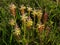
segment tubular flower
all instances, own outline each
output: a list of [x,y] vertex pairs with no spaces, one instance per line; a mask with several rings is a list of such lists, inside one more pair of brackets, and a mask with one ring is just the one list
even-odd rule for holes
[[19,43],[20,37],[21,32],[20,34],[21,31],[17,24],[16,23],[15,28],[13,32],[13,34],[17,42],[18,41]]
[[23,5],[22,4],[20,9],[22,16],[25,12],[26,7]]
[[40,33],[41,32],[44,30],[45,26],[44,24],[38,24],[38,27],[37,27]]
[[41,19],[42,17],[42,10],[37,10],[37,15],[36,16]]
[[35,17],[37,13],[37,10],[34,9],[32,12],[33,16]]
[[27,18],[26,14],[25,14],[21,16],[21,20],[24,22],[26,22],[26,21],[28,17]]
[[12,26],[16,25],[15,24],[15,20],[14,19],[10,19],[12,20],[9,20],[9,24]]
[[32,8],[31,7],[27,7],[27,11],[30,12],[32,11]]
[[28,19],[27,23],[26,21],[26,25],[29,29],[33,24],[32,19]]
[[10,8],[11,13],[15,18],[16,14],[16,6],[13,4],[12,4],[9,6]]

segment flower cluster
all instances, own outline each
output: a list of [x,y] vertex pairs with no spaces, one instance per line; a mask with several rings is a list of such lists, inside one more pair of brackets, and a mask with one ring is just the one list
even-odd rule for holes
[[[28,28],[31,29],[33,26],[35,29],[38,29],[39,32],[42,32],[45,29],[45,24],[47,20],[47,17],[46,16],[48,15],[46,13],[44,14],[44,20],[43,21],[44,23],[41,22],[41,20],[43,15],[43,11],[41,9],[35,9],[35,8],[34,9],[32,7],[26,7],[27,6],[22,5],[19,7],[19,10],[20,10],[20,17],[22,18],[20,19],[22,23],[21,28],[23,25],[24,35],[25,35],[25,30],[27,30]],[[20,27],[17,25],[17,22],[16,22],[16,6],[13,4],[10,5],[10,10],[13,17],[15,17],[14,19],[13,18],[10,20],[9,24],[13,26],[16,26],[14,27],[14,32],[13,32],[13,35],[17,36],[18,38],[20,34],[21,30]],[[36,23],[36,20],[37,20],[37,23]],[[35,17],[37,17],[37,19]],[[36,27],[37,24],[37,27]],[[15,19],[15,20],[14,20]]]

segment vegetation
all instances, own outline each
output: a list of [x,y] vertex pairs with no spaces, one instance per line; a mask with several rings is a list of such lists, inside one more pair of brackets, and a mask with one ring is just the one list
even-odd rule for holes
[[0,0],[0,45],[60,45],[60,1],[58,0]]

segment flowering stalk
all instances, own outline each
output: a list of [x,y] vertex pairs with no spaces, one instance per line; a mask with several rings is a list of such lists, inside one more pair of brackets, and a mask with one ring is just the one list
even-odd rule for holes
[[17,24],[16,24],[14,28],[13,34],[15,37],[17,42],[19,42],[20,38],[20,36],[21,32],[20,34],[21,31]]
[[38,24],[41,24],[42,12],[42,10],[37,10],[37,15],[36,15],[38,19]]
[[30,17],[30,11],[31,13],[32,9],[31,7],[27,7],[27,11],[28,11]]
[[26,38],[26,21],[28,17],[27,18],[26,14],[25,14],[21,16],[22,24],[23,29],[24,33],[24,38],[23,36],[24,40],[25,41],[26,41],[25,36]]
[[26,7],[23,5],[22,4],[20,10],[22,15],[24,15]]
[[10,10],[13,17],[17,16],[16,15],[16,6],[13,4],[12,4],[8,7],[10,7]]
[[45,11],[43,18],[43,23],[45,24],[47,22],[48,18],[48,15]]
[[35,17],[37,13],[36,11],[38,11],[34,9],[32,13],[33,14],[34,22],[33,28],[34,30],[35,22]]

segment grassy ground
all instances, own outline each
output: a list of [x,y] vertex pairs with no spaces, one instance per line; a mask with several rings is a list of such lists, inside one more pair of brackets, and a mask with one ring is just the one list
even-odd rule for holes
[[[0,0],[0,45],[60,45],[60,4],[59,0],[54,0],[56,1],[52,0]],[[25,9],[25,13],[27,13],[24,19],[21,19],[24,17],[21,15],[24,15],[20,12],[23,10],[20,10],[20,7],[22,4],[26,6],[27,8],[28,6],[33,8],[31,9],[34,10],[29,13],[30,12],[26,10],[28,9]],[[31,13],[35,10],[33,9],[37,10],[41,10],[43,12],[39,12],[38,14],[36,14],[35,18],[34,16],[35,12],[34,14]],[[16,10],[15,8],[11,10],[11,7],[14,7],[10,4],[12,3],[16,6]],[[40,16],[37,15],[41,14],[39,15],[41,16],[42,13],[42,17],[38,17]],[[28,16],[28,19],[26,19],[26,16]],[[30,15],[30,19],[29,17]],[[26,20],[28,21],[25,21]],[[29,22],[30,21],[32,22]],[[37,25],[38,24],[40,25]]]

